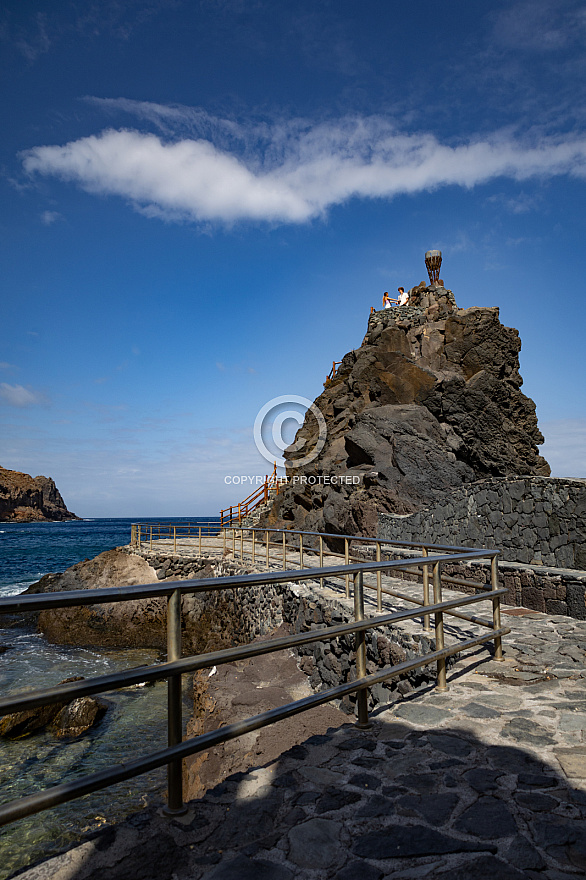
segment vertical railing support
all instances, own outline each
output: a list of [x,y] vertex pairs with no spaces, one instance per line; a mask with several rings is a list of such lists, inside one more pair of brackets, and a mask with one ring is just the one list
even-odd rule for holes
[[[493,611],[493,627],[495,630],[500,629],[501,625],[500,608],[500,596],[497,596],[492,599]],[[499,586],[498,581],[498,565],[497,556],[491,557],[491,590],[498,590]],[[495,652],[494,659],[500,661],[504,660],[502,648],[502,637],[499,636],[494,639]]]
[[266,561],[267,571],[270,570],[269,548],[269,533],[267,529],[266,534]]
[[199,553],[201,557],[202,549],[202,529],[200,524],[199,529]]
[[173,529],[174,553],[176,553],[176,526],[174,526]]
[[150,548],[148,549],[152,550],[152,524],[150,527]]
[[[169,748],[182,742],[182,708],[181,675],[169,676],[168,683],[168,742]],[[175,590],[167,599],[167,661],[171,662],[181,658],[181,594],[180,590]],[[172,761],[167,765],[168,787],[168,802],[164,812],[169,815],[179,815],[187,812],[183,802],[182,767],[182,759]]]
[[244,529],[240,527],[240,556],[241,560],[244,560]]
[[[429,580],[429,568],[426,564],[422,566],[423,586],[423,596],[424,606],[428,606],[430,603]],[[423,619],[423,628],[425,632],[431,632],[430,619],[430,614],[424,614]],[[423,547],[422,550],[422,555],[427,558],[428,555],[427,548]]]
[[303,567],[303,536],[301,533],[299,536],[299,565],[302,570]]
[[[321,535],[319,537],[319,561],[320,567],[323,567],[323,539]],[[320,586],[323,590],[324,584],[324,580],[323,576],[320,580]]]
[[235,533],[235,529],[233,526],[232,531],[232,547],[233,559],[235,559]]
[[[345,565],[349,565],[349,542],[347,538],[345,538]],[[345,577],[345,582],[346,598],[348,599],[350,595],[349,578],[350,577],[347,573]]]
[[[434,604],[442,603],[441,566],[439,562],[433,565],[433,582]],[[435,612],[434,616],[435,624],[435,630],[436,650],[443,650],[444,646],[443,612]],[[446,657],[437,660],[437,680],[436,689],[440,692],[444,692],[448,690],[446,676]]]
[[[356,662],[357,679],[366,677],[366,637],[364,631],[358,631],[355,636]],[[363,573],[360,571],[355,574],[353,579],[354,591],[354,613],[355,621],[363,621],[364,614]],[[356,726],[361,729],[368,729],[373,725],[369,722],[368,709],[368,688],[357,691],[357,702],[358,720]]]
[[282,561],[283,571],[287,570],[286,569],[286,536],[284,531],[283,530],[282,539]]
[[252,540],[252,563],[254,566],[255,562],[255,532],[253,528],[251,532]]
[[[379,570],[376,575],[377,579],[377,611],[382,612],[382,572]],[[381,561],[381,545],[378,540],[376,543],[376,561],[379,562]]]
[[223,533],[223,554],[225,557],[226,553],[226,528],[222,529]]

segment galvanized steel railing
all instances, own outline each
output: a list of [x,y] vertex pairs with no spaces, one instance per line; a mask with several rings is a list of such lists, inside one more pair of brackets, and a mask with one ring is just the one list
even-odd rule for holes
[[[168,769],[168,804],[166,810],[171,816],[184,812],[182,782],[182,759],[188,756],[309,709],[357,692],[358,727],[368,728],[368,687],[433,663],[437,665],[437,690],[447,691],[446,658],[476,646],[493,640],[495,659],[502,660],[502,636],[511,631],[500,624],[500,601],[506,590],[498,588],[497,551],[376,541],[378,561],[349,561],[349,542],[373,540],[346,536],[296,532],[300,541],[300,568],[289,571],[272,571],[225,577],[31,595],[0,599],[0,613],[17,613],[163,596],[167,596],[167,662],[33,691],[17,693],[0,699],[0,715],[114,690],[147,681],[168,680],[168,746],[147,756],[63,783],[46,790],[0,805],[0,826],[166,765]],[[355,634],[357,679],[182,742],[181,674],[354,633]],[[181,659],[181,597],[185,594],[263,586],[336,577],[353,581],[354,622]],[[414,659],[366,675],[366,631],[424,615],[424,627],[434,615],[435,650]],[[433,603],[426,596],[422,601],[376,585],[380,603],[381,592],[400,597],[418,605],[417,609],[406,609],[365,619],[364,598],[364,575],[410,571],[420,566],[429,592],[429,569],[432,575]],[[443,601],[441,568],[444,563],[489,558],[491,562],[491,585],[471,584],[483,590],[478,594]],[[319,541],[320,563],[323,559],[323,537],[347,541],[344,564],[303,569],[303,536]],[[488,628],[488,633],[446,647],[444,640],[444,614],[454,615]],[[423,548],[420,558],[381,561],[381,545]],[[454,609],[488,600],[492,603],[492,620],[468,616]],[[269,533],[265,534],[266,561],[269,568]],[[286,565],[286,542],[280,541],[284,561]],[[253,539],[251,550],[256,562],[255,543]],[[226,542],[226,532],[217,540]],[[241,550],[246,545],[241,534]]]

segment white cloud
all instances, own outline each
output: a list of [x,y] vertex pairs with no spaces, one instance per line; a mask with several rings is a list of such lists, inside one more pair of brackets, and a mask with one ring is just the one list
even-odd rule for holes
[[563,419],[542,423],[540,427],[546,439],[545,443],[541,448],[541,452],[551,466],[552,476],[586,478],[586,419]]
[[54,211],[47,211],[42,212],[40,219],[44,225],[51,225],[58,220],[62,219],[62,215],[58,212]]
[[46,402],[44,395],[30,388],[25,387],[21,385],[12,385],[5,383],[0,383],[0,399],[9,405],[20,407],[24,407],[41,404]]
[[[502,176],[518,181],[564,174],[586,178],[586,138],[544,136],[533,142],[502,133],[456,145],[441,144],[432,133],[403,133],[378,116],[313,125],[301,121],[250,130],[231,122],[231,138],[218,136],[219,145],[200,136],[164,141],[158,136],[133,130],[110,130],[60,146],[39,146],[22,155],[26,172],[59,176],[97,194],[115,194],[131,200],[137,210],[169,220],[208,221],[230,223],[240,220],[300,223],[325,215],[329,208],[355,198],[392,198],[400,194],[416,193],[450,185],[471,188]],[[214,120],[208,116],[208,136],[213,137]]]

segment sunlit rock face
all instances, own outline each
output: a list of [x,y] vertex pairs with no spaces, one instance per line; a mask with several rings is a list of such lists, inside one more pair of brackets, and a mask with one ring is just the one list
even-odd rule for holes
[[[315,446],[319,425],[309,410],[293,444],[305,441],[299,454],[286,450],[288,477],[297,479],[281,492],[264,521],[272,526],[374,536],[379,513],[409,514],[430,504],[445,492],[484,477],[518,474],[548,476],[551,470],[537,448],[544,440],[539,430],[533,401],[522,393],[518,356],[521,346],[518,331],[500,324],[498,308],[458,309],[452,292],[439,285],[412,288],[408,305],[371,313],[362,346],[344,356],[337,374],[315,401],[327,421],[327,440],[322,450],[312,462],[296,469],[295,461]],[[337,475],[353,476],[354,483],[334,484],[326,480]]]
[[31,477],[30,475],[0,467],[0,521],[28,522],[35,521],[59,521],[79,518],[68,510],[62,497],[53,480],[44,476]]

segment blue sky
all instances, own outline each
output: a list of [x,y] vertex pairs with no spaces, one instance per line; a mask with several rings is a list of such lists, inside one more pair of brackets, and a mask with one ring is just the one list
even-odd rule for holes
[[586,9],[574,0],[484,2],[349,0],[72,0],[62,4],[24,0],[3,4],[0,19],[2,90],[1,188],[0,465],[54,477],[69,507],[82,516],[204,516],[240,499],[243,491],[224,482],[227,475],[265,473],[268,465],[255,449],[254,417],[266,402],[285,393],[315,399],[333,360],[361,344],[371,305],[379,305],[383,291],[425,279],[423,255],[429,247],[443,250],[442,276],[461,306],[499,306],[502,323],[519,328],[524,391],[535,400],[553,475],[586,477],[583,331],[586,146]]

